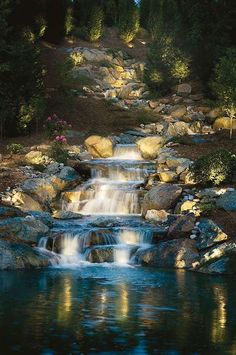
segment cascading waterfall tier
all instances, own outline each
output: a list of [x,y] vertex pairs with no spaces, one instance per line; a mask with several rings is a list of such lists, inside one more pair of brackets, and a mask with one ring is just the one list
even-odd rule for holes
[[[91,179],[83,185],[74,190],[75,199],[62,202],[62,208],[65,210],[88,215],[139,215],[141,212],[139,200],[139,187],[143,182],[148,173],[150,167],[142,158],[136,146],[134,145],[117,145],[113,157],[105,160],[101,159],[91,161]],[[72,191],[71,196],[74,196]]]
[[[82,185],[71,191],[65,193],[62,199],[62,209],[68,211],[79,213],[85,216],[82,220],[82,225],[72,224],[68,227],[61,230],[54,230],[54,234],[48,238],[42,238],[39,243],[39,247],[48,249],[61,256],[61,264],[79,264],[84,261],[97,262],[114,262],[120,264],[127,264],[139,248],[145,248],[153,242],[153,238],[154,232],[152,228],[142,225],[142,219],[137,217],[141,214],[140,203],[141,187],[147,175],[154,170],[152,162],[144,161],[135,145],[117,145],[114,152],[114,157],[107,159],[94,159],[85,162],[86,168],[89,167],[91,171],[91,178]],[[105,219],[102,226],[98,225],[96,215],[102,215]],[[138,220],[138,226],[132,226],[136,217]],[[110,214],[112,220],[106,220]],[[116,226],[117,218],[119,223]]]

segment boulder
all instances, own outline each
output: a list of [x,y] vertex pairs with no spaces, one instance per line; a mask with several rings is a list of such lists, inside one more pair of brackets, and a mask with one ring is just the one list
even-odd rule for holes
[[214,120],[222,115],[222,110],[219,108],[213,108],[215,109],[211,109],[208,113],[206,113],[207,118],[211,119],[209,120]]
[[37,201],[27,194],[19,191],[20,192],[15,193],[12,198],[12,202],[22,210],[25,211],[31,210],[38,211],[42,211],[43,209],[42,205]]
[[168,213],[164,210],[157,210],[151,209],[153,210],[148,210],[145,216],[145,219],[153,223],[162,223],[167,222],[168,218]]
[[[231,119],[228,117],[220,117],[216,119],[213,125],[213,129],[215,130],[224,129],[230,129],[231,127]],[[233,129],[236,129],[236,119],[233,119]]]
[[28,213],[31,217],[32,216],[37,220],[41,221],[42,223],[52,229],[54,222],[53,218],[52,218],[50,213],[41,211],[28,211]]
[[108,158],[113,156],[113,143],[111,140],[111,139],[105,137],[94,135],[89,137],[85,140],[85,145],[89,153],[95,158]]
[[46,251],[44,252],[36,248],[31,248],[30,246],[22,244],[9,242],[10,241],[2,240],[0,238],[0,270],[10,270],[30,268],[49,267],[47,266],[51,265],[52,259],[55,263],[55,256]]
[[183,84],[179,84],[177,87],[177,95],[184,96],[190,95],[192,91],[192,88],[190,84],[184,83]]
[[151,100],[148,102],[151,109],[155,109],[159,104],[159,102],[157,101]]
[[194,265],[193,269],[203,273],[212,274],[236,274],[236,242],[224,242],[224,243],[216,245],[205,252],[201,254],[200,260]]
[[32,197],[38,201],[43,205],[45,206],[49,203],[54,199],[55,199],[58,193],[58,191],[56,187],[52,184],[51,178],[44,178],[46,179],[40,178],[36,178],[32,179],[29,179],[25,181],[21,187],[23,192]]
[[216,202],[217,207],[220,208],[224,209],[226,211],[236,211],[236,191],[230,191],[225,193],[218,198]]
[[185,122],[179,121],[181,122],[169,123],[169,124],[167,132],[167,136],[183,136],[188,134],[191,133],[191,132],[187,123]]
[[28,216],[24,218],[22,217],[15,217],[3,220],[0,220],[0,238],[9,238],[15,240],[20,240],[26,242],[35,243],[37,244],[41,237],[49,232],[49,228],[43,223],[32,216]]
[[142,215],[145,216],[148,210],[153,210],[151,209],[160,210],[169,210],[170,208],[174,208],[178,200],[182,193],[182,189],[180,186],[173,184],[158,184],[158,186],[154,187],[146,193],[143,200],[142,209]]
[[114,247],[112,246],[97,246],[88,250],[86,254],[86,260],[92,263],[96,263],[113,262],[114,260]]
[[168,237],[176,239],[177,238],[189,237],[195,225],[196,219],[194,215],[190,214],[188,215],[183,215],[177,216],[177,217],[170,226],[168,232]]
[[35,166],[40,166],[49,164],[52,160],[52,159],[48,157],[49,156],[43,154],[42,152],[37,150],[38,151],[31,151],[25,155],[25,159],[27,163],[27,164]]
[[137,85],[136,83],[130,83],[126,85],[121,88],[119,92],[118,97],[121,99],[125,99],[129,98],[129,97],[134,89],[138,86]]
[[186,212],[191,211],[196,204],[196,203],[197,202],[188,200],[186,201],[185,201],[181,204],[180,209],[181,212]]
[[53,217],[56,219],[79,219],[83,217],[83,215],[69,211],[56,211],[53,213]]
[[7,206],[7,205],[0,204],[0,220],[15,217],[24,217],[27,215],[19,209],[15,207],[11,206]]
[[173,107],[170,111],[171,116],[175,118],[182,118],[187,112],[187,110],[186,106],[182,105],[177,105]]
[[224,233],[219,226],[215,224],[212,220],[204,218],[197,223],[196,227],[197,233],[197,237],[195,238],[197,250],[203,250],[211,247],[217,244],[227,240],[228,238],[227,234]]
[[72,188],[78,184],[81,178],[80,177],[76,170],[74,168],[66,166],[61,170],[59,174],[54,175],[51,179],[51,181],[54,186],[58,191],[62,191],[69,188]]
[[143,158],[145,159],[149,159],[151,160],[157,158],[159,152],[161,148],[165,143],[165,139],[163,137],[156,135],[158,136],[155,136],[143,138],[137,141],[137,145],[140,151]]
[[197,262],[199,258],[199,254],[195,246],[195,242],[189,239],[184,238],[184,239],[173,240],[164,242],[161,242],[156,245],[146,249],[139,250],[136,254],[135,259],[139,264],[158,267],[161,268],[174,268],[187,269],[191,268],[193,264]]
[[173,182],[177,181],[178,176],[175,172],[171,171],[163,171],[159,173],[160,182],[161,181],[167,183]]

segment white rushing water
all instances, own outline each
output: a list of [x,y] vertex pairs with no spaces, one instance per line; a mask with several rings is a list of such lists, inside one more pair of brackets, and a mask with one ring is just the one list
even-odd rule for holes
[[136,187],[145,181],[144,180],[147,174],[147,168],[145,164],[140,164],[142,158],[136,146],[134,145],[117,145],[113,157],[102,161],[96,160],[93,164],[91,171],[92,178],[81,187],[79,189],[82,193],[77,195],[79,200],[68,203],[63,202],[63,209],[84,214],[85,215],[138,215],[141,213],[139,199],[139,191]]
[[[69,202],[65,200],[62,204],[64,210],[80,213],[84,215],[121,216],[135,216],[141,214],[138,186],[143,183],[148,172],[148,167],[147,162],[143,161],[141,156],[135,145],[117,145],[113,157],[109,159],[91,160],[91,179],[86,182],[81,186],[70,192],[70,198]],[[101,228],[97,227],[92,228],[89,224],[89,219],[79,231],[70,231],[54,236],[49,244],[47,237],[40,240],[39,247],[46,249],[51,242],[52,252],[61,254],[61,265],[73,264],[77,265],[87,260],[98,260],[95,262],[101,262],[105,257],[117,264],[124,265],[128,264],[133,254],[141,247],[143,248],[149,246],[152,242],[153,233],[150,229],[125,227],[112,227],[106,226]]]
[[115,159],[122,160],[142,160],[142,157],[136,145],[134,144],[123,145],[121,144],[117,144],[114,150],[114,154],[112,158],[108,158],[111,159],[117,160]]

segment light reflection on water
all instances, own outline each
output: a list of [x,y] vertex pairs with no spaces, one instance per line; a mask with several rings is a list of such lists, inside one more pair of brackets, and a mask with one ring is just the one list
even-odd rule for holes
[[53,269],[42,271],[0,272],[0,354],[114,354],[235,354],[236,344],[236,289],[231,279],[181,272],[167,271],[163,272],[149,269],[109,266],[85,266],[75,269]]

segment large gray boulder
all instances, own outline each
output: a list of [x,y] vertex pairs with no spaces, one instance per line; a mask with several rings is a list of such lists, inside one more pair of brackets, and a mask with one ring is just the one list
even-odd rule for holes
[[177,216],[175,220],[173,221],[169,227],[168,233],[168,237],[171,238],[178,238],[189,237],[195,225],[196,217],[192,214],[189,214],[185,215],[181,215]]
[[236,211],[236,191],[231,191],[233,192],[227,192],[217,199],[216,203],[217,207],[224,209],[226,211]]
[[85,145],[89,153],[95,158],[108,158],[113,156],[113,142],[108,138],[96,135],[95,135],[88,137],[85,141]]
[[43,223],[38,219],[37,219],[32,216],[25,217],[27,218],[21,217],[15,217],[7,219],[0,220],[0,238],[9,238],[13,240],[20,240],[26,242],[37,244],[41,237],[45,236],[49,232],[49,228]]
[[164,242],[161,242],[156,245],[146,249],[139,250],[135,257],[136,262],[143,265],[153,266],[161,268],[174,268],[187,269],[192,267],[194,263],[198,261],[199,257],[199,253],[195,247],[195,242],[189,239],[184,238],[184,239],[173,240]]
[[46,267],[50,265],[53,258],[55,259],[55,256],[53,256],[49,253],[40,251],[36,248],[34,249],[27,245],[23,244],[9,242],[9,241],[0,239],[0,270],[10,270],[30,268]]
[[226,242],[216,245],[208,250],[202,253],[199,261],[194,265],[193,269],[203,273],[214,274],[236,274],[236,243],[234,242],[226,241]]
[[203,218],[198,222],[196,227],[197,231],[197,237],[195,238],[197,250],[203,250],[211,247],[219,243],[221,243],[227,240],[228,238],[227,234],[226,234],[222,231],[220,227],[211,220],[206,218]]
[[15,207],[11,206],[3,205],[1,203],[0,208],[0,220],[15,217],[24,217],[27,215],[19,209]]
[[74,168],[66,166],[61,171],[61,172],[51,177],[51,181],[57,191],[61,192],[62,191],[69,188],[72,188],[78,184],[81,178],[80,177],[80,176]]
[[173,184],[158,184],[157,186],[148,191],[144,197],[142,207],[142,215],[145,216],[148,210],[168,210],[175,207],[176,204],[178,200],[182,193],[182,189],[179,185]]
[[42,211],[43,209],[42,205],[37,201],[27,194],[23,192],[19,191],[15,193],[12,198],[12,202],[22,210],[24,211],[33,210],[38,211]]
[[149,159],[151,160],[157,158],[158,155],[160,150],[163,146],[165,144],[165,140],[163,137],[156,135],[158,136],[146,137],[141,139],[137,141],[137,145],[140,151],[143,158],[145,159]]
[[55,199],[58,193],[58,189],[53,185],[51,179],[49,178],[35,178],[33,179],[29,179],[25,181],[21,187],[23,192],[27,194],[33,198],[43,205],[47,205],[49,203],[54,199]]

